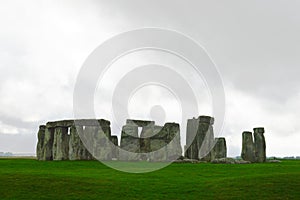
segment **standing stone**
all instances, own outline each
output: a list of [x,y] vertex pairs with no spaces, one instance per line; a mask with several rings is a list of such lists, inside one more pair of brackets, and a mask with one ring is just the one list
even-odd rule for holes
[[199,125],[197,133],[197,145],[199,149],[198,155],[198,159],[209,162],[213,159],[212,156],[213,158],[212,150],[214,146],[214,134],[213,130],[214,118],[213,118],[209,116],[200,116],[199,119]]
[[54,136],[54,128],[48,127],[46,125],[45,133],[44,142],[44,146],[42,154],[42,156],[41,160],[47,160],[45,161],[53,160],[52,150],[53,146]]
[[111,138],[111,143],[113,144],[112,151],[112,158],[116,159],[116,157],[117,159],[119,155],[118,150],[118,137],[116,136],[111,136],[110,140]]
[[43,160],[44,143],[45,135],[45,131],[46,127],[45,125],[41,125],[39,128],[38,135],[38,142],[36,150],[37,159],[39,160]]
[[152,125],[148,125],[144,127],[143,127],[141,132],[140,139],[140,156],[141,160],[149,160],[150,158],[149,154],[152,150],[151,149],[151,136],[153,136],[154,132],[154,126]]
[[110,133],[110,128],[108,132],[108,130],[107,127],[97,127],[94,134],[94,141],[93,154],[96,159],[101,160],[110,160],[112,159],[112,155],[113,145],[110,141],[111,136]]
[[69,158],[69,142],[68,127],[63,127],[59,126],[54,129],[54,133],[53,152],[53,160],[68,160]]
[[167,150],[166,146],[168,143],[168,133],[163,126],[153,126],[153,134],[150,139],[150,147],[151,151],[149,160],[153,162],[166,161],[167,159]]
[[167,136],[167,143],[168,143],[166,147],[167,149],[167,160],[171,161],[175,161],[176,160],[181,156],[182,156],[182,150],[180,142],[180,129],[179,124],[175,123],[167,123],[163,126],[165,127],[168,133]]
[[86,149],[85,154],[84,156],[86,160],[92,160],[95,158],[92,155],[92,154],[94,150],[94,136],[97,130],[96,129],[94,126],[90,126],[90,124],[87,124],[89,125],[83,127],[83,135],[81,135],[81,138],[84,145]]
[[255,154],[254,144],[252,134],[251,132],[246,131],[242,133],[242,151],[241,156],[243,160],[247,161],[254,162],[256,161]]
[[82,126],[78,126],[72,125],[70,128],[70,132],[69,151],[69,159],[72,160],[86,160],[89,158],[88,151],[85,147],[79,136],[78,132],[84,133],[83,132],[83,128]]
[[138,135],[138,126],[134,125],[125,125],[122,127],[121,142],[121,148],[119,152],[120,158],[120,160],[127,161],[134,161],[139,160],[140,145],[140,141]]
[[215,145],[213,151],[213,159],[215,159],[226,158],[227,156],[227,151],[226,142],[225,138],[215,138]]
[[199,149],[197,145],[197,132],[199,124],[199,119],[192,118],[194,119],[188,119],[187,123],[186,138],[185,156],[186,157],[190,159],[198,159],[198,151]]
[[254,137],[255,149],[254,147],[256,162],[266,162],[266,146],[264,134],[264,128],[254,128]]

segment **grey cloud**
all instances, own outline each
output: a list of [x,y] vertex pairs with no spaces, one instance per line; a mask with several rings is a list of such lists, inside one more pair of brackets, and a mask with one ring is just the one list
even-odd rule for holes
[[[21,134],[17,135],[0,134],[0,151],[34,151],[37,126],[47,121],[68,118],[73,118],[72,108],[74,83],[78,72],[87,55],[103,41],[118,33],[143,27],[159,27],[173,29],[192,37],[199,43],[203,45],[217,65],[223,78],[228,105],[227,109],[228,115],[224,135],[229,137],[228,143],[230,155],[239,155],[240,133],[242,129],[250,129],[260,121],[264,125],[270,130],[268,137],[274,137],[272,145],[276,145],[285,134],[287,143],[294,144],[297,132],[300,128],[296,119],[300,117],[297,110],[300,106],[300,81],[298,77],[300,72],[300,49],[299,1],[292,1],[283,4],[280,0],[255,1],[245,1],[231,0],[224,2],[214,0],[210,1],[142,1],[138,0],[124,1],[119,1],[25,1],[1,1],[0,6],[0,67],[1,71],[0,76],[0,120],[3,124],[17,128]],[[292,153],[289,147],[281,150],[283,154],[288,155]],[[269,153],[278,152],[273,147]],[[257,113],[253,113],[253,109],[257,109]],[[32,123],[32,117],[37,119]]]

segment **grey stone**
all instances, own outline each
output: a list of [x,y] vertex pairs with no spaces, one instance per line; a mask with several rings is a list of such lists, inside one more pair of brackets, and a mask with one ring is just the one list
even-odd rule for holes
[[215,138],[215,145],[213,149],[213,155],[214,153],[213,158],[215,159],[226,158],[227,156],[227,151],[226,142],[225,138]]
[[52,151],[53,155],[53,160],[68,160],[69,152],[69,142],[68,127],[55,127],[54,130],[54,138]]
[[281,163],[281,161],[279,160],[268,160],[265,162],[272,163]]
[[253,137],[251,132],[246,131],[242,133],[242,151],[241,155],[242,159],[246,161],[255,162],[256,160],[255,156],[254,147]]
[[218,159],[213,159],[211,162],[211,163],[216,164],[235,164],[235,160],[232,158],[222,158]]
[[187,123],[186,138],[185,156],[186,157],[190,159],[198,159],[198,155],[199,149],[197,145],[197,132],[199,124],[199,117],[198,119],[192,118],[194,119],[188,119]]
[[116,136],[111,136],[111,141],[113,145],[112,150],[112,159],[114,159],[118,158],[119,155],[118,150],[118,137]]
[[196,164],[201,162],[201,161],[194,159],[184,159],[182,160],[177,160],[172,162],[175,163],[189,163]]
[[49,128],[62,127],[69,127],[73,125],[74,121],[75,120],[63,120],[59,121],[47,122],[46,126]]
[[134,125],[124,125],[122,128],[121,141],[119,154],[120,160],[129,161],[135,161],[140,159],[139,154],[138,154],[140,151],[140,141],[138,135],[138,126]]
[[93,154],[97,160],[110,160],[112,159],[113,143],[112,144],[110,140],[111,138],[110,127],[102,127],[100,128],[95,128],[94,134],[94,138]]
[[145,126],[147,127],[143,127],[142,130],[140,138],[140,152],[143,153],[147,153],[151,152],[151,144],[150,139],[152,135],[153,137],[154,133],[154,127],[152,126]]
[[232,158],[222,158],[218,159],[215,159],[211,161],[211,163],[216,164],[249,164],[252,162],[241,160],[236,160]]
[[42,155],[41,160],[50,161],[48,160],[53,160],[53,156],[52,152],[54,137],[54,128],[51,128],[46,126],[45,131],[44,142],[44,146],[43,151],[41,155]]
[[166,147],[167,149],[167,158],[169,161],[173,161],[178,159],[181,155],[182,157],[182,150],[180,142],[180,129],[179,124],[175,123],[166,123],[163,129],[166,129],[168,137],[167,138],[167,143],[168,143]]
[[78,133],[80,130],[83,135],[83,127],[81,126],[76,126],[74,125],[70,127],[70,132],[69,151],[69,159],[72,160],[88,160],[90,157],[88,150],[85,147]]
[[126,125],[131,125],[140,127],[151,126],[155,125],[155,122],[153,121],[141,120],[127,119],[126,121]]
[[198,156],[198,157],[201,161],[205,161],[209,162],[213,159],[213,155],[212,150],[214,146],[214,135],[213,128],[214,118],[207,116],[200,116],[199,118],[200,120],[198,129],[197,134],[197,145],[199,149]]
[[37,159],[39,160],[43,160],[43,155],[42,155],[44,150],[44,146],[45,132],[46,127],[45,125],[41,125],[40,127],[39,125],[38,138],[38,142],[36,150]]
[[185,156],[186,157],[190,159],[198,159],[202,161],[210,161],[215,158],[214,157],[215,155],[213,151],[214,145],[215,144],[213,126],[214,122],[214,118],[213,118],[209,116],[200,116],[197,118],[189,119],[187,123],[186,139]]
[[254,134],[255,152],[256,162],[266,162],[266,144],[264,134],[264,128],[254,128]]
[[251,162],[250,161],[240,160],[235,160],[235,164],[251,164]]

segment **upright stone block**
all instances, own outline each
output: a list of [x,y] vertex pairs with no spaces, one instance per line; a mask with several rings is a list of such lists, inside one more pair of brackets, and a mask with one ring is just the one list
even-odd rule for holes
[[138,136],[138,126],[134,125],[125,125],[122,127],[121,142],[121,148],[119,152],[120,155],[119,156],[121,160],[126,161],[135,161],[140,159],[139,154],[138,154],[140,151],[140,140]]
[[264,134],[264,128],[254,128],[254,134],[255,152],[255,156],[256,162],[266,162],[266,144]]
[[186,140],[185,157],[186,157],[190,159],[198,159],[198,153],[199,149],[197,145],[197,132],[199,124],[199,119],[194,118],[192,119],[188,119],[187,124],[186,136]]
[[225,138],[215,138],[215,145],[213,151],[213,159],[215,159],[226,158],[227,156],[227,151],[226,142]]
[[155,125],[154,127],[153,125],[153,134],[150,138],[150,147],[151,151],[149,160],[153,162],[167,161],[167,150],[166,146],[168,143],[168,132],[163,128],[165,127]]
[[63,127],[59,126],[54,129],[54,133],[53,152],[53,160],[68,160],[69,158],[69,142],[68,127]]
[[112,151],[112,158],[114,159],[118,158],[119,154],[118,147],[118,137],[116,136],[111,136],[111,143],[113,144]]
[[45,131],[44,144],[43,153],[42,151],[42,156],[41,160],[50,161],[48,160],[53,160],[53,150],[52,152],[54,137],[54,128],[51,128],[46,126]]
[[149,160],[150,158],[149,154],[152,150],[151,149],[151,136],[153,136],[154,132],[154,127],[153,125],[150,125],[143,127],[142,130],[140,137],[140,159],[143,160]]
[[255,154],[254,144],[252,134],[251,132],[246,131],[242,133],[242,151],[241,156],[243,160],[247,161],[254,162],[256,161]]
[[72,160],[86,160],[90,159],[90,156],[88,151],[85,147],[78,133],[78,132],[83,133],[83,128],[82,126],[78,126],[72,125],[70,128],[70,132],[69,151],[69,159]]
[[113,145],[114,146],[110,141],[111,137],[110,132],[110,128],[106,127],[102,126],[104,127],[97,127],[94,134],[94,141],[93,154],[97,160],[111,160],[112,158]]
[[38,142],[36,150],[37,159],[39,160],[43,160],[44,143],[45,137],[45,131],[46,127],[45,125],[41,125],[40,127],[39,125],[38,138]]
[[198,159],[203,160],[201,161],[206,161],[210,162],[213,158],[212,150],[214,146],[214,134],[213,130],[214,118],[207,116],[200,116],[199,119],[199,125],[197,133],[197,145],[199,149],[198,155]]
[[166,147],[167,149],[167,160],[172,161],[177,160],[181,155],[182,157],[182,150],[180,142],[180,129],[179,124],[175,123],[166,123],[164,126],[164,128],[166,128],[168,132],[167,136],[167,143],[168,143]]

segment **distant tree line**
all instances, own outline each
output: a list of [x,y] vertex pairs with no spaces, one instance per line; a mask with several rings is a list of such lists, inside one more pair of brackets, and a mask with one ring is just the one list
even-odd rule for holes
[[0,152],[0,157],[6,157],[13,156],[13,153],[9,152]]

